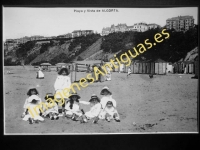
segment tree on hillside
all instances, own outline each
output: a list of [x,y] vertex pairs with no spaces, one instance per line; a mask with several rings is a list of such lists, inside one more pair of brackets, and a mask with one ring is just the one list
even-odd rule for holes
[[17,50],[16,51],[17,58],[18,57],[26,57],[28,51],[32,49],[35,45],[36,41],[29,41],[23,44],[21,44],[19,45]]

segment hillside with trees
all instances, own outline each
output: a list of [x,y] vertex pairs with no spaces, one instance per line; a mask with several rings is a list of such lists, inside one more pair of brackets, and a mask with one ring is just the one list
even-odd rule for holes
[[[143,59],[148,60],[155,60],[159,58],[169,62],[174,62],[178,61],[186,56],[188,52],[198,46],[198,28],[197,26],[194,28],[192,28],[187,31],[177,32],[174,30],[167,30],[167,31],[170,35],[169,39],[164,39],[161,43],[157,43],[157,45],[149,49],[142,54],[138,56],[137,57],[138,61]],[[143,43],[147,39],[153,43],[154,39],[154,35],[157,33],[161,33],[162,29],[152,29],[145,32],[136,32],[132,31],[121,33],[123,32],[113,33],[112,33],[104,37],[101,47],[104,51],[105,52],[113,53],[117,52],[121,50],[121,52],[117,54],[117,57],[119,57],[124,53],[141,43]]]
[[[19,63],[22,59],[24,61],[25,65],[37,65],[43,62],[48,62],[52,64],[55,64],[61,62],[66,62],[64,63],[70,62],[78,58],[79,59],[83,59],[79,55],[85,51],[94,43],[102,37],[98,34],[92,34],[85,36],[77,37],[73,39],[59,39],[49,40],[50,42],[39,44],[38,45],[36,41],[30,41],[23,44],[21,44],[14,50],[16,51],[11,51],[9,53],[5,54],[4,55],[4,64],[7,65],[19,65]],[[15,55],[15,59],[11,58]],[[12,56],[11,53],[11,52],[12,52]]]
[[[121,32],[112,33],[106,36],[102,37],[98,34],[93,34],[72,39],[58,39],[50,40],[50,42],[39,45],[34,41],[30,41],[20,45],[16,48],[4,54],[4,65],[19,65],[21,60],[25,61],[25,65],[29,64],[33,65],[37,65],[43,62],[48,62],[54,64],[61,62],[69,63],[75,60],[96,59],[103,59],[107,62],[115,53],[119,58],[123,53],[127,52],[135,47],[140,43],[144,44],[144,42],[147,38],[152,43],[154,43],[154,35],[162,32],[162,29],[156,28],[158,29],[153,29],[143,32],[137,32],[133,31]],[[185,58],[188,53],[196,47],[198,47],[198,26],[196,25],[195,27],[190,29],[187,31],[176,32],[175,30],[166,30],[170,35],[170,37],[157,44],[135,58],[139,60],[149,60],[153,61],[159,58],[169,62],[173,63],[181,59]]]

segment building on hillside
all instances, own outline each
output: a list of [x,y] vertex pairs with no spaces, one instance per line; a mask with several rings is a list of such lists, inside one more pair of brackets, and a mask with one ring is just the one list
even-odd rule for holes
[[102,36],[108,35],[110,32],[111,28],[109,27],[105,27],[107,28],[103,28],[102,31]]
[[148,31],[150,29],[161,28],[161,26],[157,24],[153,23],[149,24],[148,25]]
[[69,33],[65,34],[57,36],[57,38],[72,38],[72,33]]
[[144,22],[138,22],[140,23],[136,23],[132,26],[135,26],[133,27],[136,31],[140,32],[143,32],[148,30],[148,24]]
[[131,26],[127,26],[126,24],[118,24],[116,27],[114,24],[110,26],[112,27],[104,27],[102,30],[102,31],[101,35],[104,36],[114,32],[120,32],[133,31],[142,32],[146,31],[150,29],[160,28],[160,25],[154,23],[148,24],[144,22],[138,22],[140,23],[135,23],[135,24]]
[[95,33],[94,32],[93,30],[75,30],[72,32],[72,36],[73,38],[76,37],[85,36],[91,34]]
[[118,24],[116,27],[113,23],[113,25],[110,26],[112,27],[107,27],[102,29],[102,36],[108,35],[109,33],[118,32],[122,32],[129,31],[129,29],[127,25],[125,24]]
[[135,29],[134,27],[135,26],[128,26],[129,31],[137,31],[136,27]]
[[177,31],[184,31],[188,30],[192,27],[194,27],[194,20],[193,16],[179,16],[177,17],[173,17],[166,20],[166,28],[169,29],[175,29]]
[[20,38],[20,43],[25,43],[31,40],[29,37],[25,36],[25,37]]
[[44,37],[45,36],[34,35],[36,36],[31,36],[30,39],[30,41],[39,40],[43,39]]

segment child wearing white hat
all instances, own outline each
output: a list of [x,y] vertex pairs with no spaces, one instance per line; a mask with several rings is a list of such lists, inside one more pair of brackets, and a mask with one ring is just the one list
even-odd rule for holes
[[100,95],[104,95],[103,96],[100,101],[101,105],[102,105],[102,109],[104,109],[108,101],[112,101],[115,108],[116,106],[116,102],[112,97],[112,93],[106,85],[105,87],[103,87],[100,93]]
[[100,119],[105,119],[109,121],[111,120],[109,119],[115,119],[116,121],[120,121],[118,112],[117,111],[116,107],[116,103],[115,99],[112,98],[112,93],[106,85],[105,87],[102,88],[104,89],[102,89],[100,94],[104,96],[101,98],[101,102],[100,102],[102,106],[102,110],[99,116]]
[[84,116],[85,114],[85,116],[88,120],[93,119],[94,119],[95,122],[96,117],[98,117],[101,111],[102,105],[101,107],[100,100],[96,94],[94,94],[91,96],[91,100],[90,98],[89,102],[84,101],[80,101],[80,103],[88,105],[91,105],[91,107],[89,111],[87,112],[82,116],[83,118],[83,122],[87,122],[84,120]]
[[57,104],[54,100],[54,95],[51,93],[47,93],[44,99],[46,100],[45,105],[48,107],[43,110],[44,111],[42,115],[45,117],[48,117],[52,120],[57,120],[59,119],[58,115],[59,115],[58,109],[58,105]]
[[100,117],[102,119],[104,119],[108,121],[109,123],[110,121],[110,120],[114,119],[118,122],[120,122],[120,118],[117,110],[113,105],[112,101],[108,101],[105,107],[102,111]]
[[80,96],[76,93],[74,93],[70,95],[69,98],[69,99],[66,103],[65,108],[65,112],[64,116],[71,119],[75,121],[77,121],[80,116],[82,116],[82,113],[80,109],[79,102]]
[[37,90],[38,89],[32,88],[27,92],[28,97],[29,96],[26,100],[24,106],[24,112],[21,117],[22,117],[24,121],[29,121],[30,124],[37,123],[39,122],[37,121],[45,121],[43,120],[45,119],[40,116],[41,112],[39,108],[40,107],[36,107],[41,103],[41,98],[39,98],[39,94]]

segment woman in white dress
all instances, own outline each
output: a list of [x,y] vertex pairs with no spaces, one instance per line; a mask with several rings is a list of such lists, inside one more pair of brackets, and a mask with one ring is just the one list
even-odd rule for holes
[[40,67],[39,66],[39,70],[38,70],[36,78],[39,79],[44,79],[44,73],[42,72]]

